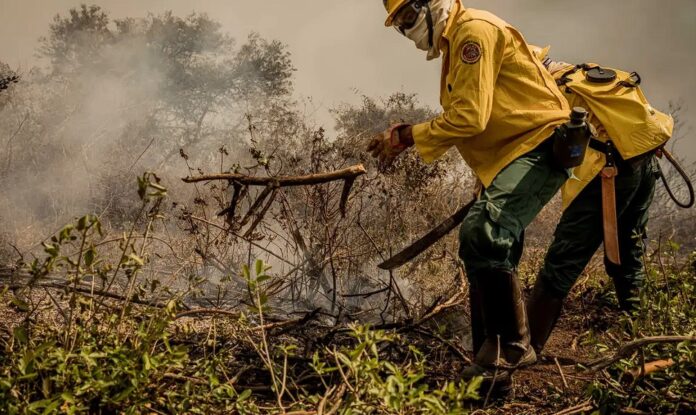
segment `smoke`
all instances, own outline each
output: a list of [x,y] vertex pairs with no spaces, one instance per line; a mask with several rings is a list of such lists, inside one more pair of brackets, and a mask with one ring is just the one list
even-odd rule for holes
[[[3,194],[12,196],[0,202],[0,216],[5,224],[13,227],[12,233],[20,237],[28,228],[59,225],[75,215],[90,212],[100,178],[110,169],[125,171],[129,160],[115,158],[121,150],[113,146],[129,133],[129,127],[143,123],[155,107],[163,79],[164,69],[142,52],[144,45],[125,42],[105,47],[101,54],[106,70],[101,66],[87,65],[66,77],[37,74],[27,78],[12,91],[14,103],[3,110],[4,132],[13,134],[14,138],[4,150]],[[16,119],[20,120],[16,129],[11,128]],[[133,147],[126,152],[138,151]],[[38,236],[29,231],[29,236]]]
[[245,141],[244,113],[253,112],[260,117],[285,103],[292,92],[292,66],[282,44],[265,40],[254,34],[239,48],[234,48],[234,40],[221,32],[218,24],[204,15],[193,14],[181,19],[168,13],[143,19],[124,19],[111,22],[99,7],[83,7],[71,10],[66,17],[56,17],[39,51],[52,62],[48,68],[25,73],[21,83],[2,93],[7,104],[0,108],[0,139],[7,144],[0,151],[0,181],[5,197],[0,200],[0,222],[20,246],[29,247],[76,215],[91,213],[115,215],[122,221],[135,201],[135,176],[148,169],[168,175],[172,184],[189,171],[178,156],[180,147],[196,156],[192,163],[207,161],[222,144],[233,149],[228,163],[240,163],[248,157],[239,150]]

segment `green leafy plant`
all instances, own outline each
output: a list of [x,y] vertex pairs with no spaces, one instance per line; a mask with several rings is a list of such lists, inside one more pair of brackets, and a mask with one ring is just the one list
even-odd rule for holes
[[[666,343],[656,341],[634,351],[608,368],[605,376],[593,382],[588,388],[589,393],[603,413],[613,413],[627,409],[646,410],[655,413],[693,413],[696,408],[696,344],[688,341],[677,341]],[[605,354],[610,350],[618,349],[629,340],[665,336],[675,336],[692,337],[696,335],[696,274],[691,267],[694,255],[687,260],[679,254],[679,244],[669,243],[664,247],[659,247],[654,257],[647,259],[645,286],[637,300],[641,305],[630,315],[625,313],[620,317],[618,327],[614,328],[612,338],[617,340],[612,344],[597,344],[597,348]]]
[[[341,349],[333,348],[325,350],[323,354],[315,353],[313,357],[313,367],[328,391],[319,402],[333,406],[339,413],[352,414],[457,414],[468,413],[472,401],[479,399],[478,391],[480,384],[480,378],[468,383],[463,381],[445,383],[440,387],[433,387],[426,382],[426,363],[420,351],[411,345],[406,345],[398,335],[371,329],[365,326],[351,326],[351,335],[355,341],[355,347]],[[382,357],[382,348],[388,345],[406,349],[403,363],[396,364]],[[330,383],[338,379],[337,385]]]

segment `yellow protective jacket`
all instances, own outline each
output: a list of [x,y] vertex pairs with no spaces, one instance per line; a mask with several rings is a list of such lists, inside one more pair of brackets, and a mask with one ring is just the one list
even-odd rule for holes
[[430,122],[414,125],[413,134],[417,150],[426,162],[434,161],[454,145],[485,186],[489,185],[498,173],[512,161],[530,151],[552,135],[554,129],[568,119],[570,110],[567,101],[562,96],[550,74],[536,58],[521,34],[506,22],[485,11],[464,8],[459,1],[455,3],[441,42],[443,57],[441,84],[441,104],[444,112]]
[[[559,87],[571,107],[580,106],[589,111],[589,121],[597,131],[597,140],[605,142],[610,139],[623,159],[627,160],[654,150],[664,144],[672,135],[674,122],[671,116],[660,112],[651,107],[640,89],[635,83],[632,74],[614,69],[617,74],[617,79],[609,83],[600,84],[587,81],[583,70],[573,71],[576,66],[568,64],[555,69],[552,75],[557,81],[565,77],[567,83]],[[588,147],[584,163],[573,171],[575,177],[566,182],[562,188],[563,208],[567,208],[578,195],[600,172],[607,162],[604,154]],[[587,67],[597,67],[594,63]]]

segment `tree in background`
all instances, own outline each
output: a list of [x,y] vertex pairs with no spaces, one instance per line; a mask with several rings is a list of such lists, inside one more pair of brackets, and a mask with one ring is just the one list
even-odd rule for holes
[[205,15],[195,13],[182,18],[169,13],[141,18],[110,19],[108,13],[99,6],[83,5],[53,19],[37,53],[50,63],[47,71],[33,73],[13,95],[12,102],[0,109],[0,140],[13,143],[0,150],[0,160],[4,161],[0,179],[15,195],[14,200],[1,203],[2,217],[16,219],[26,216],[25,224],[35,219],[51,218],[51,222],[62,223],[76,210],[127,211],[133,170],[154,169],[181,173],[183,165],[178,159],[179,149],[184,149],[199,164],[211,161],[220,146],[225,145],[239,163],[248,156],[246,144],[249,140],[249,115],[253,114],[256,125],[282,133],[290,124],[277,122],[292,116],[293,67],[285,45],[251,34],[241,46],[221,31],[219,24]]

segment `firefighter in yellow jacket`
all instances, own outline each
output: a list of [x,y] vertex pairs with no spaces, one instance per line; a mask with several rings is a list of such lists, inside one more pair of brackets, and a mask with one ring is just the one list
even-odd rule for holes
[[[641,287],[644,276],[643,255],[649,211],[659,170],[654,154],[672,135],[673,123],[671,116],[661,113],[650,106],[638,87],[640,76],[591,64],[579,66],[553,61],[546,56],[549,49],[533,48],[540,60],[557,81],[563,94],[573,106],[581,106],[590,109],[589,121],[597,131],[582,165],[574,171],[574,177],[562,187],[564,211],[527,305],[532,345],[537,353],[541,352],[560,314],[564,299],[589,261],[603,241],[603,230],[613,231],[613,235],[605,233],[604,238],[614,238],[618,244],[612,256],[611,242],[605,241],[605,270],[613,281],[620,307],[628,312],[634,305],[632,299]],[[609,189],[605,188],[608,142],[612,143],[613,160],[609,163],[617,172]],[[609,205],[603,200],[607,191],[614,193],[615,203]],[[616,223],[608,227],[606,222],[616,219]],[[613,215],[606,209],[614,209]]]
[[523,296],[516,271],[521,252],[523,231],[568,178],[566,172],[553,166],[552,139],[557,128],[568,120],[569,108],[553,79],[537,59],[521,34],[509,24],[488,12],[466,8],[459,0],[383,0],[389,16],[386,23],[411,40],[432,59],[442,56],[441,92],[442,113],[431,121],[415,125],[396,125],[372,140],[368,148],[374,156],[387,163],[413,145],[424,160],[429,163],[441,156],[452,147],[456,148],[483,184],[484,190],[461,226],[459,254],[465,264],[472,291],[472,310],[482,310],[486,337],[471,366],[464,370],[464,378],[483,376],[485,384],[509,387],[512,372],[521,365],[534,362],[536,357],[530,342]]

